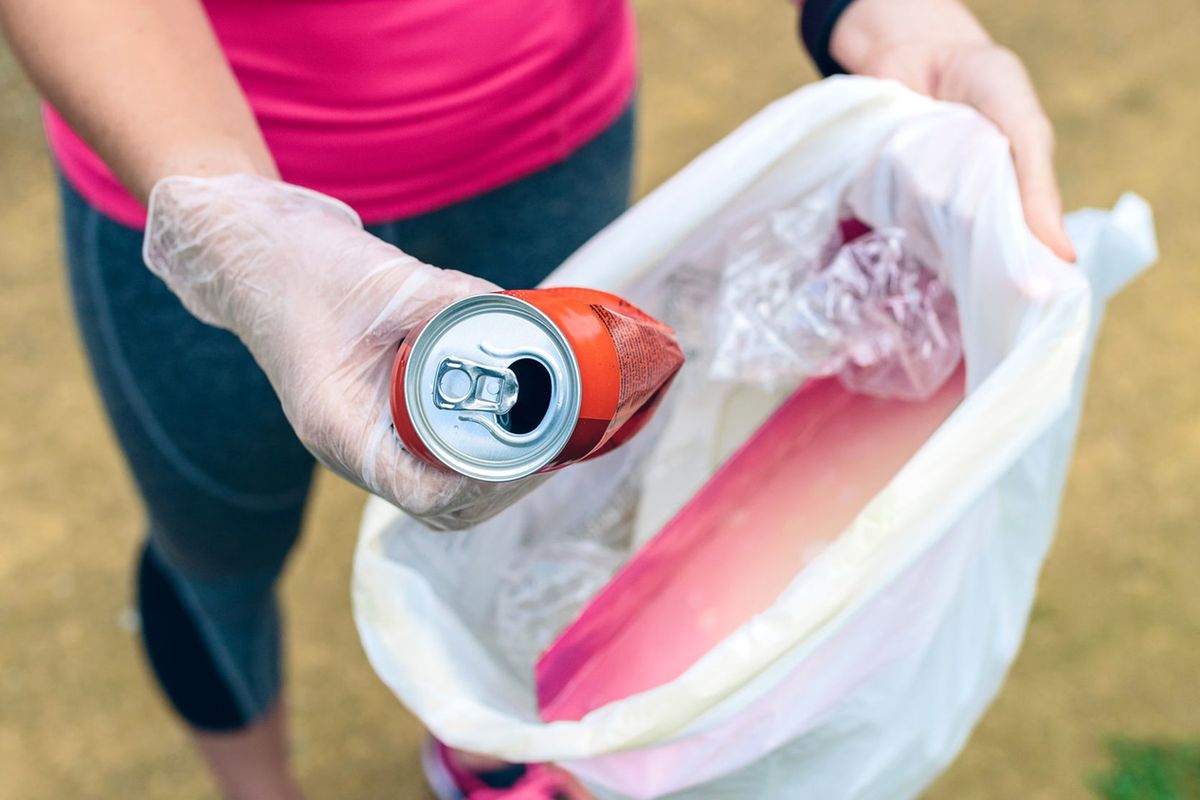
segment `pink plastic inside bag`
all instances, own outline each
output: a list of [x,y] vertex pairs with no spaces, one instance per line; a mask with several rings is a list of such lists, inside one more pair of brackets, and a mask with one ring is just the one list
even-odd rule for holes
[[540,714],[546,721],[577,720],[598,707],[674,680],[706,653],[752,617],[769,607],[797,574],[837,537],[951,413],[964,394],[962,366],[931,399],[920,402],[874,398],[849,392],[834,378],[811,381],[797,390],[648,544],[636,554],[538,660],[536,678]]

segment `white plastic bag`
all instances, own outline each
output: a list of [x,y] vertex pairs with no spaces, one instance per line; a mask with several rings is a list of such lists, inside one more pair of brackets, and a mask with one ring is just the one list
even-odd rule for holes
[[[997,689],[1021,642],[1041,564],[1051,540],[1078,417],[1090,343],[1103,301],[1156,257],[1150,210],[1141,199],[1126,195],[1111,212],[1081,211],[1067,221],[1080,256],[1077,269],[1057,261],[1025,228],[1007,144],[992,126],[967,108],[937,103],[888,82],[835,77],[772,104],[653,193],[573,256],[550,281],[615,290],[655,315],[665,307],[664,282],[711,247],[730,226],[810,195],[830,193],[872,227],[901,227],[921,262],[938,267],[958,300],[967,370],[967,395],[961,405],[842,534],[799,574],[771,607],[740,627],[674,681],[597,709],[577,722],[540,722],[530,678],[501,655],[493,614],[508,557],[532,538],[571,540],[633,481],[643,485],[635,528],[624,547],[653,533],[759,423],[782,397],[743,387],[710,390],[666,407],[659,427],[610,456],[564,471],[513,508],[471,532],[433,535],[378,501],[367,505],[355,565],[355,615],[366,652],[381,677],[434,734],[453,746],[517,761],[561,761],[602,798],[887,798],[914,797],[952,760]],[[685,465],[664,466],[672,442],[688,454]],[[686,373],[672,394],[688,391]]]

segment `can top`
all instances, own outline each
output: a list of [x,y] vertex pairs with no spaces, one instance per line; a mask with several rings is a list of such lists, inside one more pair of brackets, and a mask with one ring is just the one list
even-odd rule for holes
[[525,301],[505,294],[485,294],[461,298],[435,315],[421,330],[412,345],[403,380],[406,407],[418,437],[438,460],[457,472],[478,480],[497,482],[514,480],[535,472],[552,462],[569,441],[579,415],[581,400],[579,368],[572,350],[563,333],[542,311]]

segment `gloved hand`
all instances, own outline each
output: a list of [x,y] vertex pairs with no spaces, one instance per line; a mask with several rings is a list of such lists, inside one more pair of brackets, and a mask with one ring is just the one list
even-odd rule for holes
[[466,528],[496,513],[535,486],[537,478],[503,484],[474,481],[416,459],[404,450],[392,427],[388,398],[391,368],[398,344],[413,327],[459,296],[497,290],[494,285],[459,272],[426,265],[364,231],[355,212],[342,203],[313,191],[258,176],[233,175],[211,178],[170,177],[159,182],[151,192],[143,255],[146,263],[200,320],[238,334],[268,376],[297,435],[317,459],[335,472],[395,504],[434,528]]

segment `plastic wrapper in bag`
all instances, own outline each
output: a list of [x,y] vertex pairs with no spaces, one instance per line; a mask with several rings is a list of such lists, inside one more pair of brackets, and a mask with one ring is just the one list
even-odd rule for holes
[[831,263],[841,243],[835,198],[811,198],[794,206],[776,209],[732,232],[717,250],[723,256],[715,299],[715,345],[710,356],[710,376],[719,380],[752,382],[770,388],[792,384],[808,376],[835,372],[842,339],[838,324],[807,307],[805,289],[811,280]]
[[[592,286],[621,294],[659,318],[679,323],[669,312],[681,285],[714,303],[721,272],[712,263],[731,233],[777,210],[825,197],[876,230],[901,229],[906,249],[950,290],[957,304],[965,369],[963,399],[837,535],[804,562],[765,609],[729,632],[674,678],[593,709],[578,720],[542,722],[529,674],[514,668],[496,636],[495,610],[505,578],[500,567],[516,548],[551,539],[570,540],[596,518],[631,476],[641,477],[631,547],[638,548],[703,486],[796,388],[712,380],[702,360],[686,363],[655,422],[662,428],[607,456],[556,475],[521,502],[467,534],[434,536],[378,502],[367,506],[355,562],[354,611],[365,651],[385,683],[434,734],[452,746],[515,761],[559,761],[600,798],[892,800],[917,796],[954,757],[996,693],[1020,645],[1042,562],[1050,545],[1079,413],[1091,344],[1106,298],[1156,257],[1152,222],[1145,202],[1128,195],[1112,209],[1068,216],[1079,266],[1062,264],[1026,229],[1007,143],[995,128],[969,109],[932,101],[887,82],[842,76],[802,90],[768,107],[618,219],[551,276],[550,284]],[[805,510],[783,503],[779,525],[803,525]],[[709,346],[679,330],[687,356]]]
[[634,474],[620,484],[597,515],[570,537],[564,537],[555,529],[529,532],[500,567],[501,582],[496,593],[495,622],[498,645],[509,665],[517,675],[532,675],[539,656],[575,617],[579,611],[612,577],[628,557],[631,543],[634,512],[640,491],[640,480]]
[[780,209],[736,234],[728,244],[717,304],[716,342],[709,374],[713,379],[753,383],[770,390],[800,382],[806,378],[837,374],[849,389],[877,396],[919,400],[931,396],[951,374],[961,357],[957,312],[952,293],[933,272],[918,262],[906,248],[904,231],[894,228],[864,233],[843,244],[834,203],[810,200],[798,206]]
[[747,381],[773,388],[789,384],[810,375],[823,374],[836,358],[840,348],[840,332],[834,321],[813,314],[805,302],[804,289],[815,275],[828,266],[841,244],[834,202],[811,199],[799,205],[777,209],[733,232],[719,250],[725,256],[716,298],[716,338],[709,375],[720,380]]
[[[844,357],[837,374],[848,390],[881,397],[921,400],[930,396],[945,382],[960,361],[962,353],[957,309],[953,294],[939,278],[912,258],[904,248],[904,231],[890,228],[877,234],[869,234],[845,246],[829,268],[827,280],[859,302],[843,303],[847,339]],[[839,318],[836,310],[831,309],[833,318]]]

